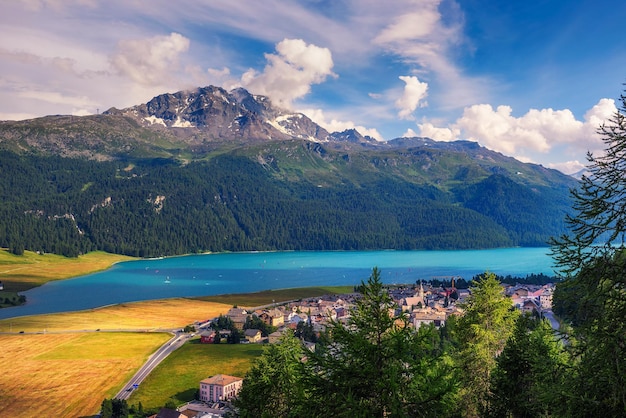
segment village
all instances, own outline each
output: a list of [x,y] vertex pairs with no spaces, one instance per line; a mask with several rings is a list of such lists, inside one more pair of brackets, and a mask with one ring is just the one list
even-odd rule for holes
[[[214,324],[226,322],[233,325],[235,329],[218,329],[208,324],[202,324],[200,331],[200,343],[210,344],[225,340],[232,341],[232,333],[236,330],[241,336],[239,343],[250,344],[275,344],[287,330],[300,331],[305,327],[313,331],[308,339],[306,334],[300,333],[302,342],[310,350],[315,350],[315,336],[322,332],[330,321],[347,322],[356,300],[361,294],[355,293],[332,295],[280,303],[248,310],[236,307],[231,308],[224,316],[227,320],[216,318],[210,322]],[[449,317],[462,314],[462,303],[470,294],[470,289],[457,289],[453,278],[449,287],[435,287],[428,283],[419,282],[414,286],[398,285],[388,286],[387,290],[395,304],[395,311],[389,314],[405,313],[412,328],[430,325],[440,329]],[[210,418],[224,416],[229,408],[231,400],[236,397],[243,384],[243,377],[218,374],[199,381],[198,399],[182,406],[175,410],[163,408],[154,418]],[[502,284],[505,293],[511,300],[512,306],[521,311],[541,315],[551,313],[554,284],[550,283],[543,285],[512,285]],[[252,317],[263,322],[272,332],[265,335],[263,330],[249,327]]]

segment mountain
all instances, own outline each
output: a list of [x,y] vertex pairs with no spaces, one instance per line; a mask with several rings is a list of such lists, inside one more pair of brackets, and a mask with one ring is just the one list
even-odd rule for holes
[[218,87],[210,86],[195,90],[157,96],[145,104],[121,110],[110,109],[103,114],[125,116],[135,120],[144,127],[182,128],[188,130],[184,135],[205,140],[254,141],[299,138],[317,141],[327,139],[329,134],[303,114],[286,112],[273,106],[266,96],[254,96],[244,89],[240,88],[228,92]]
[[469,141],[439,142],[426,138],[398,138],[382,143],[353,130],[329,133],[304,115],[275,107],[268,98],[237,89],[230,91],[213,86],[161,95],[144,104],[83,117],[56,115],[24,121],[0,121],[0,174],[4,180],[0,186],[0,246],[72,255],[95,249],[140,256],[168,255],[204,251],[278,250],[423,249],[480,248],[525,245],[545,245],[549,238],[564,232],[564,218],[570,207],[569,190],[577,184],[574,178],[538,165],[523,163]]

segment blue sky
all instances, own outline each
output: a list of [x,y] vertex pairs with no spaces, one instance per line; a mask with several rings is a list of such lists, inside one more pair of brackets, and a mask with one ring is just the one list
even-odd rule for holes
[[470,139],[504,154],[571,173],[583,167],[586,151],[601,152],[603,145],[596,133],[597,126],[613,114],[626,77],[626,46],[622,29],[626,16],[624,0],[391,0],[263,0],[150,0],[2,0],[0,27],[0,119],[23,119],[52,114],[87,114],[144,103],[159,94],[213,84],[229,89],[242,86],[256,94],[268,95],[275,104],[304,113],[331,131],[355,128],[382,141],[401,136],[427,136],[437,140]]

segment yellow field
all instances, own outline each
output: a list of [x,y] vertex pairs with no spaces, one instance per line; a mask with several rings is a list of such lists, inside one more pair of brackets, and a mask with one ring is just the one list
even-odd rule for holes
[[81,334],[0,335],[0,362],[1,366],[0,379],[0,416],[34,416],[76,417],[96,414],[104,397],[113,397],[115,393],[135,372],[159,346],[169,339],[171,335],[160,333],[94,333]]
[[22,256],[14,255],[5,250],[0,250],[0,280],[4,283],[5,290],[16,291],[23,291],[43,284],[49,281],[69,278],[88,274],[106,269],[116,262],[130,260],[130,257],[100,252],[93,252],[74,258],[69,258],[52,254],[41,255],[26,250]]
[[110,330],[144,330],[167,329],[183,327],[196,321],[203,321],[217,316],[221,313],[226,313],[231,306],[226,304],[180,298],[128,303],[76,312],[30,316],[0,320],[0,332],[18,331],[33,332],[53,331]]
[[[73,417],[95,414],[104,397],[112,397],[157,348],[170,338],[170,334],[137,332],[103,332],[107,330],[130,329],[152,330],[163,328],[179,328],[198,320],[205,320],[226,312],[231,305],[178,298],[173,299],[131,303],[84,311],[7,319],[0,321],[0,332],[14,331],[12,335],[0,335],[0,416],[40,416]],[[82,329],[95,331],[83,333]],[[41,332],[41,334],[27,334],[30,332]],[[25,334],[14,334],[23,330]]]

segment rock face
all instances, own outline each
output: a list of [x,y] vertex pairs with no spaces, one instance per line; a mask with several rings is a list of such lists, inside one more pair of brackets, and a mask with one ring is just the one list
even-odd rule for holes
[[208,86],[189,91],[184,91],[156,96],[147,103],[120,110],[114,108],[107,110],[104,114],[130,117],[138,121],[143,127],[158,128],[177,128],[189,130],[191,135],[195,131],[206,139],[237,140],[251,141],[256,140],[276,140],[298,138],[321,142],[329,141],[329,133],[306,116],[300,113],[293,113],[273,106],[268,97],[249,94],[247,90],[239,88],[229,92],[216,86]]

